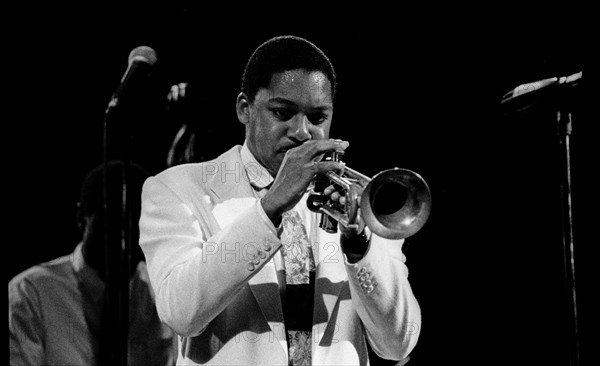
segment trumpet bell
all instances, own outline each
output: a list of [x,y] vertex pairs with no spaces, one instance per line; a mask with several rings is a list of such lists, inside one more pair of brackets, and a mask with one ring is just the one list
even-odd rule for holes
[[372,232],[389,239],[400,239],[409,237],[419,231],[428,219],[431,209],[431,192],[425,180],[418,174],[408,169],[392,168],[376,174],[367,185],[361,194],[360,201],[361,217]]

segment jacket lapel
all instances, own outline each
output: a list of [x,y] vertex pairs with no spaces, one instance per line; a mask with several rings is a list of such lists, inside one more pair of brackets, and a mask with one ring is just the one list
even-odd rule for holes
[[[347,280],[343,254],[339,244],[339,234],[329,234],[318,227],[320,216],[314,213],[310,213],[308,230],[310,239],[314,238],[313,245],[313,252],[316,263],[316,272],[313,321],[313,353],[325,333],[336,332],[330,327],[335,327],[332,317],[342,289]],[[207,180],[207,185],[214,194],[212,198],[214,207],[231,200],[228,204],[241,206],[226,209],[227,212],[236,213],[243,209],[248,207],[249,202],[255,202],[256,197],[243,168],[240,155],[240,146],[236,146],[206,166],[207,170],[203,175]],[[266,320],[287,356],[287,344],[280,290],[280,286],[277,277],[275,262],[281,265],[281,253],[277,252],[273,258],[256,274],[247,282]],[[222,217],[214,221],[217,226],[213,228],[213,233],[218,231],[224,221]]]
[[[246,209],[256,202],[255,192],[251,186],[244,170],[240,155],[240,146],[236,146],[206,166],[208,173],[203,175],[208,179],[207,184],[214,195],[211,199],[213,203],[213,210],[212,214],[216,227],[211,228],[213,233],[217,232],[230,221],[234,219],[236,214]],[[287,344],[279,285],[274,261],[275,257],[280,256],[278,251],[273,258],[257,273],[249,280],[248,284],[259,306],[264,317],[287,356]],[[225,210],[217,206],[228,206]]]
[[255,297],[264,317],[285,353],[287,359],[287,340],[286,336],[280,291],[280,286],[277,279],[276,271],[273,259],[271,259],[256,275],[249,280],[249,285],[252,292]]
[[[326,232],[318,227],[320,217],[316,214],[312,214],[311,225],[311,238],[316,238],[313,249],[318,251],[315,256],[318,260],[316,271],[315,295],[314,300],[315,309],[313,315],[313,342],[312,349],[313,353],[324,335],[330,327],[335,327],[332,317],[342,288],[347,279],[343,255],[339,243],[339,234],[330,234]],[[335,332],[335,329],[330,329],[329,332]]]

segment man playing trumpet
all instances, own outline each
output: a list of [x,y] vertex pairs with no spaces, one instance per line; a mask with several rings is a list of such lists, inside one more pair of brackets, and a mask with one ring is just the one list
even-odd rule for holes
[[318,215],[307,208],[308,191],[316,175],[343,169],[343,163],[321,159],[323,154],[348,148],[348,142],[329,139],[336,83],[335,71],[326,55],[310,41],[294,36],[282,36],[268,40],[256,49],[247,63],[236,107],[239,121],[245,125],[245,141],[211,161],[174,166],[147,180],[143,188],[140,245],[145,255],[161,319],[179,334],[179,364],[365,365],[369,363],[367,343],[380,358],[405,362],[417,342],[421,321],[420,309],[411,289],[402,248],[403,239],[386,239],[364,229],[365,225],[342,227],[339,233],[329,233],[320,229]]

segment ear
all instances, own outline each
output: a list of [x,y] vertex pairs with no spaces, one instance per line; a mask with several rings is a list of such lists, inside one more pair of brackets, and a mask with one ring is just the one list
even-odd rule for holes
[[236,110],[238,119],[241,123],[245,125],[249,123],[250,117],[250,108],[251,104],[248,98],[245,93],[241,92],[238,96],[236,102]]

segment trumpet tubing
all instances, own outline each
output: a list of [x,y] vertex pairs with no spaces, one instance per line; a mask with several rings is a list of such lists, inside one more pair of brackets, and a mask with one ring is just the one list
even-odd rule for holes
[[[385,170],[380,172],[371,178],[347,166],[342,173],[329,172],[325,174],[330,184],[338,185],[345,191],[346,201],[345,205],[333,202],[321,192],[325,184],[321,178],[320,182],[315,184],[315,193],[309,196],[307,203],[311,210],[322,214],[320,227],[329,232],[335,232],[337,228],[337,222],[348,227],[358,227],[358,221],[360,217],[373,233],[389,239],[402,239],[413,235],[421,229],[428,219],[431,208],[431,192],[425,180],[417,173],[407,169],[395,168]],[[339,155],[334,154],[333,159],[339,162]]]

